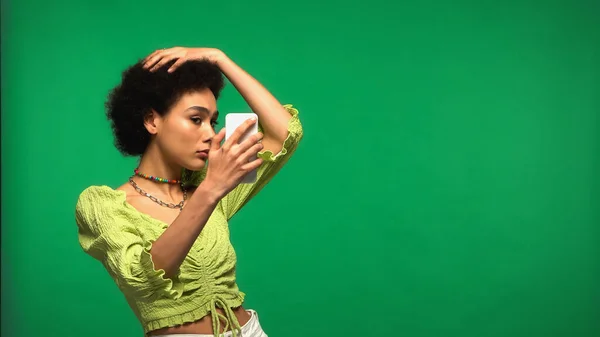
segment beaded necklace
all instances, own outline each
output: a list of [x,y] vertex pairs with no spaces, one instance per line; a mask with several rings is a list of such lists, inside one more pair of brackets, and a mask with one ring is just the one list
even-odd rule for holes
[[134,174],[137,176],[150,180],[161,183],[177,184],[181,184],[181,180],[169,179],[161,178],[159,177],[146,175],[140,172],[139,173],[139,168],[134,169]]
[[[164,206],[170,208],[179,208],[181,211],[187,198],[187,190],[183,186],[180,180],[166,179],[158,177],[152,176],[147,175],[140,173],[138,167],[134,171],[134,175],[129,178],[129,181],[136,191],[142,195],[147,197],[159,205]],[[143,190],[137,185],[133,179],[134,176],[138,176],[149,180],[161,183],[178,184],[180,185],[183,191],[183,200],[176,204],[163,202],[163,201],[148,193]]]

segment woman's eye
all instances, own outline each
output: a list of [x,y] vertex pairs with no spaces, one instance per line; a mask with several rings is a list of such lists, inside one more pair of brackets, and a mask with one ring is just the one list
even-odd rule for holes
[[217,120],[213,120],[212,122],[211,120],[211,126],[212,124],[213,128],[217,125],[218,125],[218,121]]
[[201,124],[202,122],[201,118],[191,118],[191,120],[192,120],[194,124]]

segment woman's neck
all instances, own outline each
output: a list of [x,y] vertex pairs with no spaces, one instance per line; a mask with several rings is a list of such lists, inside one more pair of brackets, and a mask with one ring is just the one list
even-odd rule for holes
[[[146,175],[172,180],[181,180],[182,166],[171,164],[155,151],[149,150],[142,157],[138,165],[139,173]],[[182,193],[181,186],[178,184],[159,182],[149,180],[142,177],[134,177],[137,184],[143,189],[152,195],[152,190],[155,194],[158,191],[163,194],[174,200],[181,199]]]

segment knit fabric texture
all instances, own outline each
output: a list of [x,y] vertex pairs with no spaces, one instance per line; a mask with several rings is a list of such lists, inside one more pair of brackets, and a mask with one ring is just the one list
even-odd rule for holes
[[[256,183],[238,185],[220,201],[181,265],[176,275],[171,278],[165,277],[165,271],[154,266],[150,252],[153,243],[169,225],[137,210],[126,201],[126,192],[103,185],[88,186],[79,196],[75,210],[76,223],[78,227],[78,240],[84,252],[101,262],[124,296],[143,327],[144,334],[157,329],[176,326],[196,321],[211,312],[214,334],[218,336],[222,322],[226,332],[229,327],[237,337],[240,327],[232,308],[242,305],[246,294],[240,290],[236,282],[236,253],[230,241],[228,221],[271,180],[293,154],[304,133],[298,115],[298,110],[289,105],[283,105],[292,116],[288,124],[288,135],[280,152],[275,154],[265,149],[257,155],[264,160],[257,172]],[[186,185],[198,186],[206,174],[206,167],[200,171],[183,171],[182,179]],[[225,317],[216,311],[217,306],[225,311]]]

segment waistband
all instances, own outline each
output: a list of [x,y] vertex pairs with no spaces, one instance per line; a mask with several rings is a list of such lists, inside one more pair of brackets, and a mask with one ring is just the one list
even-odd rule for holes
[[[258,324],[258,315],[256,311],[252,309],[245,310],[251,314],[249,321],[240,327],[236,317],[232,310],[233,318],[238,325],[237,332],[236,329],[227,330],[228,326],[227,317],[220,314],[215,310],[216,316],[211,310],[211,315],[213,315],[213,330],[214,334],[174,334],[156,335],[151,337],[216,337],[214,336],[231,337],[238,336],[237,334],[244,332],[244,334],[248,333],[252,331],[257,328]],[[220,334],[217,332],[220,331],[220,325],[215,328],[214,321],[214,317],[218,317],[218,319],[223,319],[227,321],[225,326],[224,333]]]

